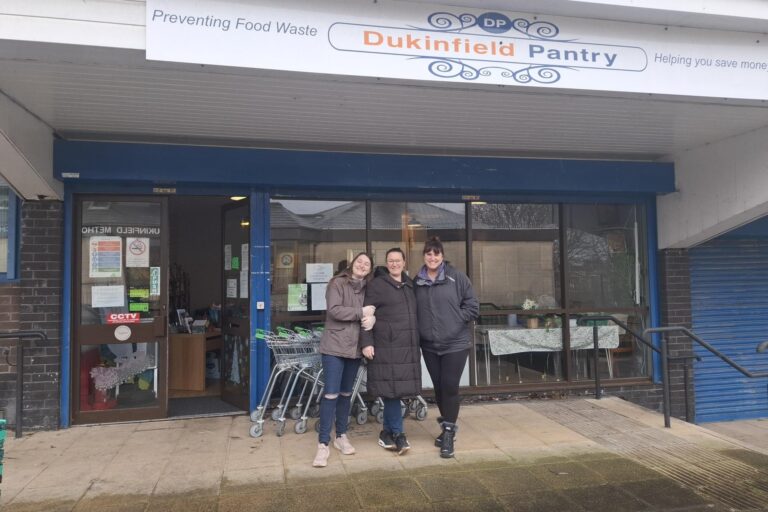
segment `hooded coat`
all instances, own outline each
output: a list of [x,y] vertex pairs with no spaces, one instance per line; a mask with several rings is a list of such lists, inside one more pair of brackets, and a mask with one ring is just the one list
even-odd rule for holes
[[421,359],[415,298],[412,281],[403,273],[401,282],[396,281],[387,274],[378,277],[369,283],[366,289],[364,304],[375,306],[376,323],[371,331],[363,331],[361,337],[361,347],[374,346],[374,357],[368,364],[367,389],[370,394],[384,398],[399,398],[417,396],[421,391]]
[[348,271],[344,271],[331,279],[326,288],[326,299],[327,309],[324,329],[320,342],[320,353],[340,357],[353,359],[361,357],[360,346],[360,324],[367,280],[355,280]]

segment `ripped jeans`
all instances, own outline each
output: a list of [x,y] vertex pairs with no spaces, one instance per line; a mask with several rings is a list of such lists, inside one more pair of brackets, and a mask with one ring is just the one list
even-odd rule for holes
[[335,417],[335,432],[337,437],[346,433],[348,429],[353,385],[361,360],[345,358],[323,354],[322,359],[324,388],[323,395],[320,405],[319,432],[319,442],[328,445],[330,441],[331,428]]

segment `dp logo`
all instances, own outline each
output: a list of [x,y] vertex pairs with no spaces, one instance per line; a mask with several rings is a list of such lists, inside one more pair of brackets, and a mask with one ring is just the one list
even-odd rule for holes
[[499,34],[509,31],[512,27],[512,23],[509,17],[503,14],[494,12],[490,12],[480,15],[477,19],[477,25],[482,29],[490,33]]

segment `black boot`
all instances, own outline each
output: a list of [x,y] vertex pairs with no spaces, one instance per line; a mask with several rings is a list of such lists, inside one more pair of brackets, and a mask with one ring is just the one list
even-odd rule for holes
[[[440,435],[435,439],[435,446],[439,448],[442,446],[442,442],[444,434],[444,430],[442,430]],[[440,417],[437,417],[437,421],[441,426],[441,430],[444,419],[442,416],[438,416]]]
[[443,437],[440,452],[441,458],[452,458],[454,455],[454,443],[457,427],[456,423],[444,422],[442,423],[443,431]]

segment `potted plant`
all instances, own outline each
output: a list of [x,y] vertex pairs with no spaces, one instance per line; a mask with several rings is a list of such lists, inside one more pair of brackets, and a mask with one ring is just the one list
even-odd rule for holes
[[[532,299],[526,298],[522,305],[522,309],[528,311],[532,311],[538,309],[538,303]],[[539,317],[535,315],[527,316],[526,323],[526,327],[530,329],[538,328],[539,321]]]

